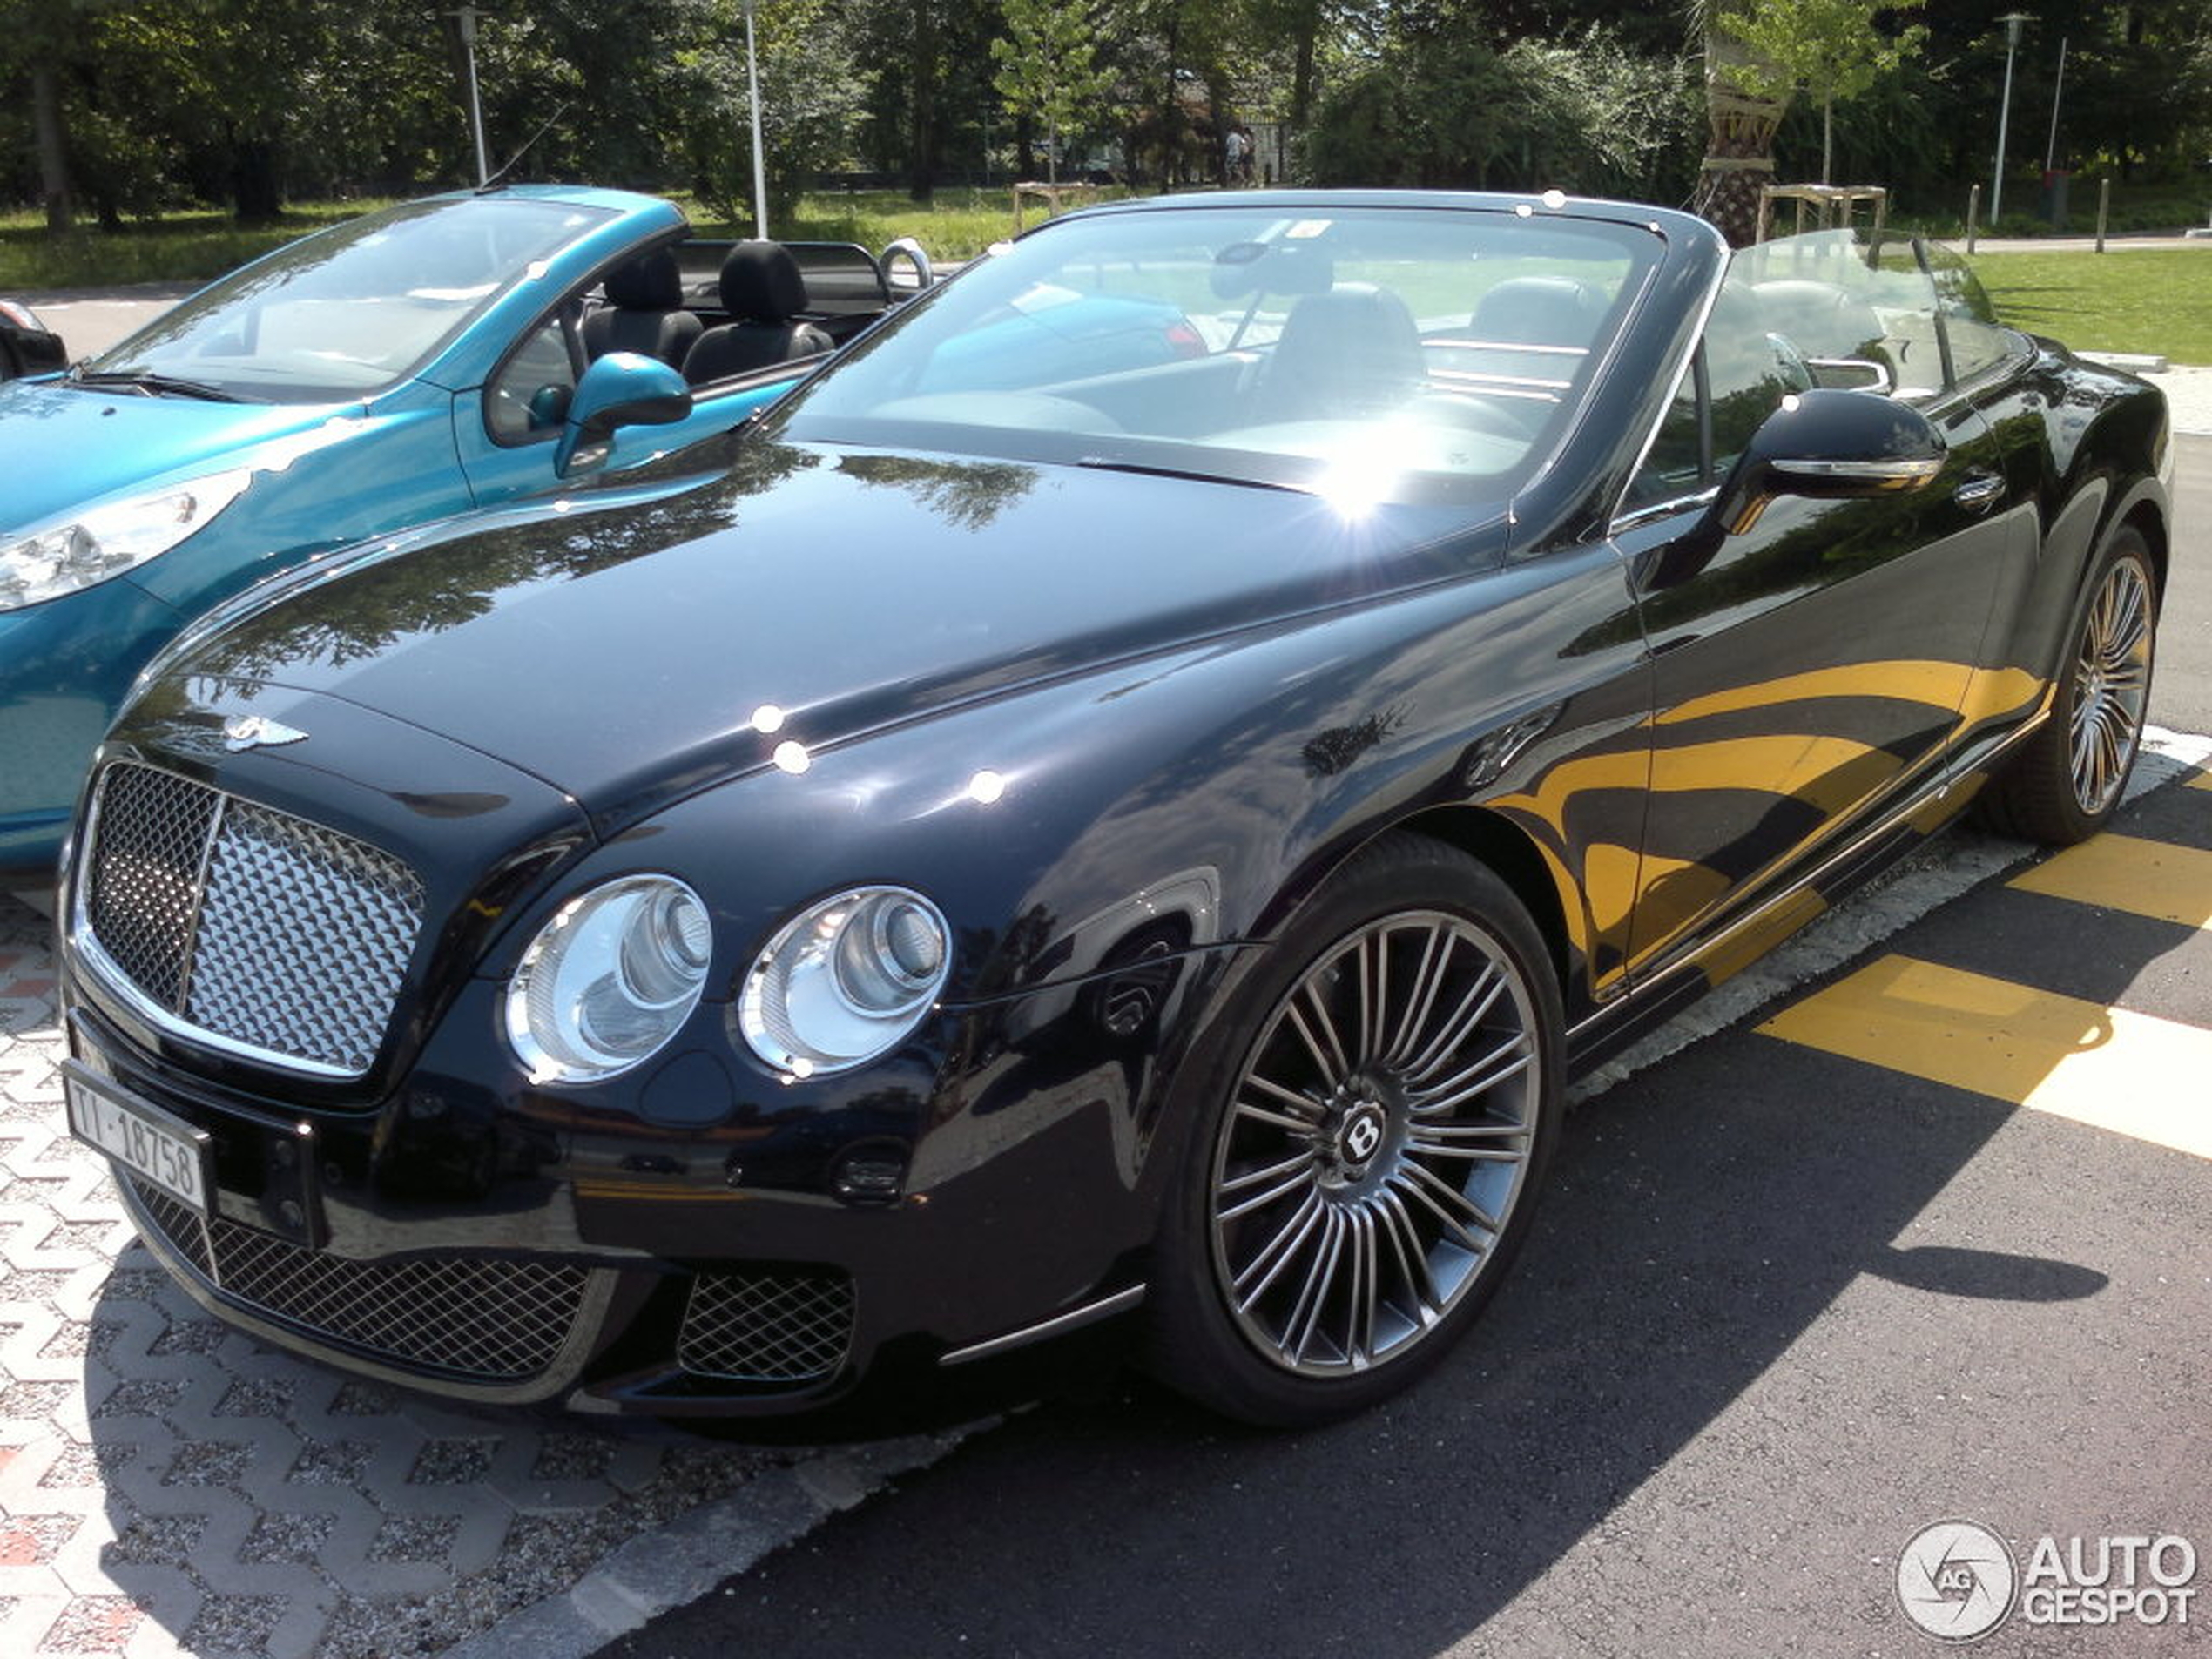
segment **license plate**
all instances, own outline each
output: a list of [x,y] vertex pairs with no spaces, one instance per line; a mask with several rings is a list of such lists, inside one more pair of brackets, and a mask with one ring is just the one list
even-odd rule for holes
[[75,1136],[124,1164],[144,1179],[189,1205],[204,1217],[209,1212],[207,1173],[209,1135],[156,1106],[130,1096],[72,1062],[64,1062],[63,1077],[71,1130]]

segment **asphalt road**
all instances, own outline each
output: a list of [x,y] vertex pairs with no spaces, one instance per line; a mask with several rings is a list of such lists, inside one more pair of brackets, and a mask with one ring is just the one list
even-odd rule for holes
[[[1920,1527],[1961,1516],[1994,1528],[2027,1565],[2041,1537],[2182,1536],[2207,1559],[2195,1582],[2212,1588],[2212,1366],[2203,1333],[2212,1303],[2212,777],[2155,790],[2128,810],[2095,863],[2041,861],[1982,885],[1756,1015],[1603,1093],[1572,1117],[1531,1244],[1474,1339],[1415,1393],[1358,1421],[1299,1437],[1231,1430],[1141,1380],[1103,1374],[973,1440],[941,1463],[601,1652],[599,1659],[934,1656],[1612,1656],[1933,1655],[1943,1646],[1906,1621],[1894,1586],[1901,1554]],[[2212,732],[2212,438],[2182,439],[2180,531],[2152,717],[2171,730]],[[1975,1647],[1985,1656],[2134,1656],[2200,1651],[2211,1604],[2189,1625],[2029,1626],[2020,1615]],[[2006,846],[1961,831],[1947,842],[1954,863],[2006,856]],[[2195,924],[2134,913],[2178,904]],[[1907,997],[1898,963],[1925,984]]]

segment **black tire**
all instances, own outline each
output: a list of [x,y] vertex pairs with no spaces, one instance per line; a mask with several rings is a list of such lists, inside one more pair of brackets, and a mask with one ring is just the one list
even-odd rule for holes
[[2124,526],[2114,535],[2094,568],[2060,657],[2061,679],[2051,715],[1982,792],[1976,805],[1982,823],[2000,833],[2058,846],[2079,844],[2101,830],[2118,807],[2141,738],[2148,708],[2157,616],[2158,585],[2148,547],[2139,532]]
[[1232,1034],[1204,1066],[1200,1109],[1167,1203],[1150,1298],[1152,1368],[1168,1385],[1227,1416],[1273,1427],[1318,1425],[1363,1410],[1406,1386],[1435,1365],[1480,1312],[1524,1237],[1561,1114],[1562,1015],[1552,962],[1529,914],[1499,878],[1464,853],[1423,837],[1393,833],[1362,852],[1305,904],[1232,999],[1217,1028]]

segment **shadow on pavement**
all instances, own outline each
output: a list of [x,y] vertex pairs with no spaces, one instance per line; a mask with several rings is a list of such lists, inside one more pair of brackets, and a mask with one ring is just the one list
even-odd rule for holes
[[1805,1077],[1845,1062],[1800,1055],[1784,1093],[1761,1042],[1713,1042],[1673,1063],[1675,1105],[1655,1106],[1634,1083],[1615,1089],[1572,1119],[1530,1246],[1473,1339],[1426,1385],[1378,1413],[1296,1438],[1239,1433],[1142,1383],[1028,1413],[913,1484],[894,1503],[875,1505],[604,1654],[635,1659],[734,1649],[779,1655],[1057,1653],[1433,1656],[1470,1635],[1549,1568],[1757,1380],[1857,1278],[1870,1272],[1945,1296],[2046,1300],[2094,1295],[2106,1276],[2086,1265],[1966,1249],[1896,1249],[1893,1240],[2005,1122],[2011,1108],[1955,1091],[1804,1087]]

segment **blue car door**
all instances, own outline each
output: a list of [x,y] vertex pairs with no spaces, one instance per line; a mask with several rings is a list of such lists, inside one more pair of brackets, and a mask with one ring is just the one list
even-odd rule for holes
[[[553,489],[562,482],[554,469],[554,453],[570,399],[588,361],[581,339],[582,299],[577,296],[558,305],[524,332],[482,388],[457,392],[452,402],[455,446],[476,505],[488,505]],[[625,469],[728,430],[796,382],[812,361],[774,368],[695,389],[692,412],[679,421],[618,430],[604,472]]]

